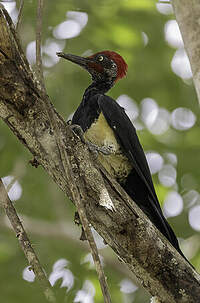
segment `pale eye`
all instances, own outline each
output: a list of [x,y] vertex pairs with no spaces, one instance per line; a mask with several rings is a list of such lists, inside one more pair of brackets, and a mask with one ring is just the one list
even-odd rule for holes
[[98,58],[98,61],[103,61],[104,59],[104,58],[101,54]]
[[116,67],[116,63],[113,62],[112,65],[113,69],[114,68]]

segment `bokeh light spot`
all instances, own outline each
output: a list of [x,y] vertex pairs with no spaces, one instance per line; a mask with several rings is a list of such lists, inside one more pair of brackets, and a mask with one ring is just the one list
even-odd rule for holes
[[173,9],[171,4],[169,3],[170,4],[166,3],[156,3],[156,7],[158,11],[162,14],[166,15],[171,14],[173,13]]
[[53,271],[57,271],[61,270],[66,267],[69,263],[69,261],[63,258],[64,259],[60,259],[54,263],[53,267]]
[[19,199],[20,199],[20,198],[22,194],[22,188],[21,186],[17,180],[15,181],[13,182],[13,179],[14,181],[14,176],[5,176],[7,177],[3,177],[2,180],[3,183],[6,188],[7,189],[12,182],[14,183],[12,185],[9,190],[8,195],[11,201],[15,201]]
[[127,95],[120,95],[116,100],[118,104],[126,110],[126,114],[129,116],[130,120],[134,121],[138,116],[139,114],[139,110],[136,102]]
[[178,130],[187,130],[194,126],[194,125],[196,121],[196,117],[194,113],[189,109],[180,107],[174,110],[171,115],[171,123],[174,128]]
[[82,30],[84,26],[85,27],[88,21],[88,14],[84,12],[70,11],[69,10],[66,14],[66,16],[67,18],[75,21],[80,25],[80,26]]
[[189,222],[192,228],[197,231],[200,231],[200,205],[199,205],[192,207],[189,212],[188,218],[189,220]]
[[[81,263],[81,264],[88,263],[89,263],[89,267],[90,269],[94,269],[95,267],[93,258],[91,254],[92,253],[90,253],[86,254],[86,255]],[[103,256],[99,254],[100,261],[102,266],[104,267],[104,260]]]
[[29,42],[26,48],[26,56],[28,61],[31,65],[35,63],[36,61],[36,41],[32,41],[30,42]]
[[165,152],[167,153],[164,153],[164,157],[167,163],[168,162],[169,164],[173,164],[171,165],[176,166],[178,161],[177,159],[177,155],[173,153],[167,152],[169,153]]
[[177,24],[176,20],[171,20],[167,21],[164,28],[165,38],[169,45],[175,48],[180,48],[184,47],[184,46],[181,34],[179,28],[178,24]]
[[135,292],[138,288],[131,280],[127,279],[123,279],[120,283],[120,290],[121,292],[129,294]]
[[45,42],[44,46],[42,48],[43,60],[43,65],[48,68],[54,66],[60,59],[57,55],[56,57],[56,52],[61,51],[63,50],[65,46],[65,42],[64,40],[48,39]]
[[74,284],[74,277],[71,271],[70,270],[65,268],[68,264],[69,262],[65,259],[60,259],[54,263],[52,272],[51,273],[49,277],[49,281],[52,286],[54,286],[56,282],[60,279],[62,279],[62,282],[60,287],[66,287],[68,292],[73,286]]
[[58,39],[69,39],[78,36],[81,30],[79,23],[73,20],[68,20],[61,23],[54,28],[53,33],[54,37]]
[[183,200],[181,196],[178,192],[174,191],[171,191],[167,196],[164,201],[164,205],[163,207],[164,213],[166,217],[173,217],[178,215],[182,212],[183,208]]
[[199,202],[200,198],[200,197],[199,193],[195,190],[189,190],[188,192],[183,195],[183,199],[185,206],[189,208],[195,205],[195,204]]
[[144,32],[140,33],[142,34],[142,39],[145,47],[148,43],[149,41],[148,35]]
[[35,275],[32,269],[31,271],[29,266],[25,268],[24,269],[22,273],[22,275],[23,279],[29,282],[34,282],[35,278]]
[[192,72],[189,60],[187,55],[184,49],[181,48],[176,51],[172,59],[171,63],[171,67],[174,73],[180,77],[185,80],[190,79],[192,76]]
[[67,20],[59,24],[54,28],[53,33],[54,37],[58,39],[68,39],[73,38],[79,35],[81,31],[86,25],[88,21],[88,17],[87,13],[82,12],[68,11],[66,14]]
[[142,100],[141,105],[141,118],[145,125],[149,128],[152,126],[156,119],[158,114],[158,106],[155,100],[154,100],[150,98],[146,98]]
[[176,181],[176,174],[177,176],[176,169],[170,164],[165,164],[159,172],[158,175],[160,183],[166,187],[170,187],[174,185]]
[[94,301],[95,289],[91,281],[87,280],[86,280],[83,285],[83,288],[77,292],[75,297],[74,302],[87,303],[93,303]]
[[153,124],[149,127],[148,128],[151,133],[155,135],[160,135],[164,133],[169,129],[170,121],[170,115],[169,111],[163,108],[159,108],[157,116]]
[[16,7],[16,1],[12,1],[8,2],[9,1],[5,2],[7,1],[3,2],[4,9],[5,8],[8,12],[9,14],[12,19],[13,22],[16,23],[18,18],[18,11]]
[[160,171],[163,165],[163,161],[164,162],[162,157],[159,153],[155,152],[147,152],[146,155],[147,161],[149,165],[151,174],[154,174]]

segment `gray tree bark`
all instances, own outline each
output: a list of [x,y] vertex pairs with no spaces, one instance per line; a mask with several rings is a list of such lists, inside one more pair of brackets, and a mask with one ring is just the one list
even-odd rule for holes
[[[0,116],[25,147],[29,149],[34,158],[33,164],[39,163],[66,195],[72,198],[77,190],[82,200],[88,220],[111,248],[115,251],[121,262],[125,263],[141,283],[144,288],[153,296],[157,297],[162,302],[167,303],[198,302],[200,295],[200,277],[192,268],[176,251],[148,219],[145,215],[123,190],[115,180],[111,178],[108,174],[97,162],[86,146],[73,132],[70,127],[56,111],[49,99],[40,88],[24,56],[20,45],[11,25],[6,21],[4,13],[0,8]],[[62,155],[63,147],[67,158],[67,163]],[[66,173],[66,169],[73,174],[73,179]]]
[[174,10],[174,11],[182,36],[184,42],[184,46],[190,62],[193,75],[193,79],[197,94],[199,103],[200,101],[200,0],[171,0]]

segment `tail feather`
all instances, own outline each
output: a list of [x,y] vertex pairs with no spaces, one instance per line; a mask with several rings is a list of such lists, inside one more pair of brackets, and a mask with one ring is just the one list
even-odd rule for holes
[[165,218],[163,214],[159,203],[156,194],[154,198],[149,193],[148,189],[140,178],[133,169],[126,180],[125,184],[121,184],[124,189],[129,195],[137,204],[144,212],[152,222],[158,229],[169,241],[172,245],[187,262],[191,265],[180,249],[178,241],[176,236],[173,230]]

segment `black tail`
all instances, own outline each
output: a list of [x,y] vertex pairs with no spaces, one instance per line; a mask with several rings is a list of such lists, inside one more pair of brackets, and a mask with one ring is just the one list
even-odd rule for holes
[[125,183],[126,184],[121,184],[124,189],[129,195],[137,204],[144,212],[152,222],[158,229],[169,241],[173,246],[188,263],[192,266],[182,252],[179,246],[179,244],[176,236],[173,230],[165,218],[162,212],[160,205],[156,196],[152,198],[150,194],[149,193],[148,189],[143,182],[136,172],[136,171],[132,170],[127,179]]

